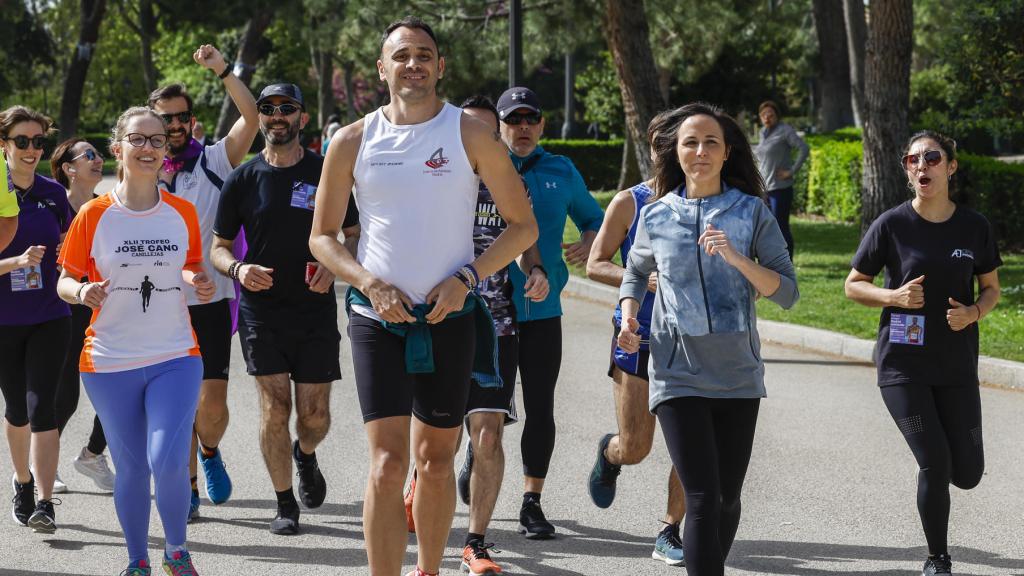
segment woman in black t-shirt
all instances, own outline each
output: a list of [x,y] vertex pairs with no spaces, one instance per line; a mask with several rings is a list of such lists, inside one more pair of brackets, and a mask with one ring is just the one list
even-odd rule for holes
[[[910,138],[902,162],[915,197],[879,216],[861,241],[844,287],[847,297],[866,306],[883,307],[879,325],[877,349],[878,382],[884,402],[919,464],[917,503],[930,553],[923,570],[924,576],[952,574],[947,546],[950,483],[964,490],[978,485],[984,470],[980,399],[977,370],[978,354],[978,321],[995,307],[1001,293],[996,269],[1002,264],[988,220],[978,213],[950,200],[949,182],[957,169],[955,141],[934,132],[923,130]],[[885,288],[874,286],[873,278],[885,269]],[[975,300],[974,278],[978,278],[979,294]]]

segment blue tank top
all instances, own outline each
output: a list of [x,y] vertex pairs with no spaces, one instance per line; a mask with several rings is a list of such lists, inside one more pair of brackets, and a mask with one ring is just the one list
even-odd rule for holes
[[[629,231],[620,248],[620,254],[624,267],[628,259],[629,252],[635,240],[641,209],[645,206],[654,193],[645,183],[640,183],[630,189],[635,203],[635,211]],[[654,293],[647,291],[641,303],[637,318],[640,325],[640,334],[642,338],[641,350],[648,350],[648,344],[650,332],[650,327],[654,301]],[[616,327],[620,327],[622,318],[621,307],[617,305],[614,314],[614,322]]]

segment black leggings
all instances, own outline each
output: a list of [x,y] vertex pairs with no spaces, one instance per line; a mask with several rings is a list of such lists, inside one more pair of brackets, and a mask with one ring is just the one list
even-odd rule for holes
[[687,572],[691,576],[723,576],[725,562],[737,531],[741,512],[741,491],[751,453],[760,399],[716,399],[700,397],[683,397],[668,400],[658,405],[655,411],[663,432],[668,450],[685,491],[686,507],[683,541]]
[[63,317],[33,325],[7,325],[0,327],[0,388],[6,403],[5,417],[12,426],[21,427],[31,423],[31,432],[44,432],[58,428],[55,412],[58,382],[67,351],[70,331],[70,318]]
[[554,419],[554,393],[561,365],[562,343],[561,317],[519,323],[519,369],[523,392],[525,420],[521,440],[524,476],[536,478],[546,478],[555,443],[556,426]]
[[981,480],[984,470],[984,459],[980,394],[978,385],[942,387],[919,384],[906,384],[882,387],[881,392],[885,404],[908,444],[919,466],[917,504],[930,554],[947,554],[947,534],[950,506],[949,483],[966,490],[975,487]]
[[[84,342],[85,332],[91,320],[91,309],[84,305],[72,305],[70,344],[60,379],[56,402],[56,415],[58,432],[62,435],[67,424],[77,409],[80,397],[80,384],[79,361]],[[94,454],[102,454],[106,448],[106,441],[99,418],[95,415],[87,449]]]

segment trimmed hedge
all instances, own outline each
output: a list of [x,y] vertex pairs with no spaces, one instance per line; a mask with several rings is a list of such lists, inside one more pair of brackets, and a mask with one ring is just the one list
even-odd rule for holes
[[620,139],[616,140],[553,140],[543,140],[539,143],[545,150],[551,153],[568,157],[574,164],[582,176],[587,186],[590,191],[613,190],[617,189],[621,165],[624,141]]
[[[984,214],[992,224],[1001,245],[1012,248],[1024,247],[1024,164],[1008,164],[989,157],[961,153],[958,158],[958,170],[953,180],[954,199]],[[818,143],[812,148],[807,167],[797,186],[805,191],[805,200],[802,210],[809,213],[821,215],[832,221],[857,222],[859,218],[862,165],[862,144],[858,141],[833,140]]]

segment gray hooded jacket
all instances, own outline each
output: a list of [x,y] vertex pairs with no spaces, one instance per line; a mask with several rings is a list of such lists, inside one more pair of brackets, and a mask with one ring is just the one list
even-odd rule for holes
[[652,411],[663,401],[676,397],[697,396],[713,398],[759,398],[765,396],[764,371],[756,325],[755,289],[743,275],[719,256],[708,256],[696,242],[709,223],[723,231],[736,251],[779,273],[782,282],[774,294],[766,297],[784,308],[790,308],[799,297],[793,265],[777,222],[764,201],[723,184],[723,193],[705,198],[687,199],[684,190],[665,196],[642,209],[634,244],[630,252],[620,290],[620,298],[642,299],[650,272],[658,271],[658,289],[656,293],[651,328],[649,376],[650,380],[649,406]]

